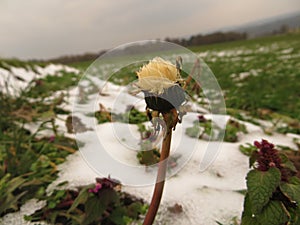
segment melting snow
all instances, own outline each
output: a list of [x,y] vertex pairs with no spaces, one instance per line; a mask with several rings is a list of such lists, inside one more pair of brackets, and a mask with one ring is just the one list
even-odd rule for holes
[[[207,141],[193,139],[184,134],[185,128],[192,125],[193,121],[197,118],[197,113],[188,113],[183,119],[183,123],[178,125],[174,132],[171,155],[180,152],[184,157],[185,151],[192,153],[188,161],[178,173],[166,181],[162,202],[155,224],[192,225],[215,225],[217,220],[228,225],[231,218],[236,217],[240,218],[243,208],[244,196],[236,191],[246,188],[245,177],[249,169],[249,159],[239,151],[239,145],[256,140],[267,139],[275,144],[293,145],[292,141],[293,137],[277,134],[270,136],[266,135],[260,127],[243,121],[249,132],[240,136],[239,143],[222,143],[220,151],[215,160],[206,171],[200,172],[200,161],[204,156],[208,143]],[[109,155],[124,163],[138,166],[136,152],[128,150],[122,141],[115,139],[116,127],[109,123],[99,125],[94,125],[93,129],[80,134],[81,139],[87,143],[81,150],[99,149],[99,141],[109,151]],[[59,178],[49,186],[49,191],[62,181],[69,181],[69,186],[73,187],[93,183],[96,177],[101,176],[92,168],[82,155],[82,151],[69,156],[64,164],[59,166]],[[109,95],[95,97],[94,93],[91,99],[97,99],[97,103],[101,103],[107,108],[115,109],[115,100],[119,98],[118,103],[118,108],[121,112],[129,105],[133,104],[140,110],[144,110],[145,104],[140,96],[133,96],[129,94],[121,94],[126,92],[126,88],[108,82],[103,91]],[[78,71],[68,67],[57,65],[50,65],[46,68],[37,67],[38,74],[15,68],[11,72],[0,68],[0,85],[13,73],[26,78],[26,83],[37,76],[42,77],[48,74],[53,75],[61,70],[70,71],[77,73]],[[29,201],[20,212],[6,215],[3,219],[2,224],[11,224],[12,218],[19,222],[14,224],[29,224],[22,221],[22,215],[32,212],[39,205],[34,201]],[[149,201],[151,200],[153,185],[146,186],[124,186],[123,190]],[[136,145],[139,135],[135,125],[128,125],[130,134],[122,131],[125,143]],[[180,214],[173,214],[166,209],[176,203],[182,205],[184,211]],[[76,94],[78,90],[75,88],[70,91],[69,103],[65,105],[65,109],[71,109]],[[63,117],[58,123],[60,132],[66,132]],[[84,111],[77,113],[87,124],[89,119]],[[96,79],[89,81],[97,85],[103,85],[103,81]],[[237,75],[242,79],[249,75],[250,71]],[[192,150],[188,149],[192,142],[196,143],[196,148]],[[149,171],[144,170],[144,175],[149,177]],[[13,78],[13,87],[19,83]],[[92,106],[96,104],[91,101],[86,104]],[[116,171],[109,171],[113,178]],[[85,81],[84,85],[89,87],[89,82]],[[194,104],[192,108],[199,110]],[[262,47],[259,51],[265,51]],[[116,129],[122,129],[121,125]],[[31,124],[32,129],[36,128]],[[26,206],[27,211],[23,210]]]

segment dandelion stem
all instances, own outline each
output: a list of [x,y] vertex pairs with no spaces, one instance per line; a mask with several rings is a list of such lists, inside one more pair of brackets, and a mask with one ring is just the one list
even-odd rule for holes
[[159,207],[163,191],[165,180],[166,173],[167,169],[167,165],[168,157],[170,152],[170,148],[172,135],[172,126],[169,125],[173,123],[172,122],[172,116],[170,112],[169,117],[171,120],[167,121],[165,120],[167,126],[166,130],[166,134],[163,140],[159,165],[157,175],[155,187],[152,198],[146,217],[145,217],[143,225],[152,225],[153,223]]

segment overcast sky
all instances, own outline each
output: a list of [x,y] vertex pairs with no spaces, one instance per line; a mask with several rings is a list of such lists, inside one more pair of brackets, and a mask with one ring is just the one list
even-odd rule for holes
[[86,52],[98,52],[102,49],[106,49],[134,41],[170,37],[178,37],[192,34],[203,33],[226,27],[234,26],[278,15],[300,11],[300,0],[174,0],[170,1],[164,0],[69,0],[0,0],[0,57],[16,57],[24,59],[50,58],[70,54],[78,54]]

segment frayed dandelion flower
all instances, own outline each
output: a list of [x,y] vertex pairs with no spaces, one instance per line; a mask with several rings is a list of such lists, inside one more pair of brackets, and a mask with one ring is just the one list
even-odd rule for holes
[[181,79],[180,74],[177,67],[170,62],[163,59],[159,57],[156,57],[147,64],[142,67],[137,73],[138,79],[137,86],[144,92],[145,96],[145,100],[148,108],[161,112],[167,112],[175,108],[177,109],[185,100],[185,94],[179,83]]
[[137,72],[138,80],[138,85],[142,90],[152,92],[150,93],[156,94],[158,95],[163,93],[165,88],[166,89],[172,86],[176,83],[177,77],[177,71],[176,66],[175,66],[171,63],[159,57],[157,57],[152,60],[146,65],[145,65]]

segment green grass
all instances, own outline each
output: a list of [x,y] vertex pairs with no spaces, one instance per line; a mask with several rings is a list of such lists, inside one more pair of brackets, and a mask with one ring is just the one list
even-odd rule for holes
[[[215,44],[210,45],[189,47],[190,49],[201,56],[211,69],[216,77],[221,87],[226,93],[225,99],[227,107],[237,109],[249,111],[253,116],[259,117],[258,111],[262,109],[268,109],[274,112],[300,120],[300,103],[299,99],[300,95],[300,33],[290,33],[292,34],[278,35],[254,39]],[[135,72],[137,68],[135,64],[128,67],[124,68],[117,72],[111,81],[120,84],[127,84],[135,79]],[[72,64],[78,68],[85,69],[92,63],[89,61]],[[241,74],[247,75],[247,77],[240,79]]]
[[30,69],[34,71],[36,70],[36,66],[44,67],[48,64],[46,62],[36,61],[24,61],[17,59],[11,58],[13,59],[1,59],[0,57],[0,68],[7,69],[5,70],[10,70],[10,67],[15,67],[27,69]]
[[46,97],[50,96],[55,92],[61,90],[65,90],[72,86],[76,86],[78,83],[80,76],[74,73],[69,73],[62,71],[60,72],[61,76],[55,76],[49,75],[44,78],[37,81],[36,80],[34,84],[26,94],[30,97],[35,97],[33,98],[40,97]]
[[130,65],[123,68],[122,68],[111,76],[110,77],[108,81],[115,83],[119,85],[125,85],[129,84],[137,79],[136,71],[140,70],[138,69],[144,64],[140,63],[133,63],[135,64],[130,64]]
[[93,60],[87,60],[89,61],[74,62],[66,65],[73,67],[82,71],[85,71],[93,62]]
[[[0,185],[0,200],[1,204],[0,209],[0,217],[5,214],[19,209],[19,207],[31,198],[39,198],[46,194],[45,190],[50,183],[56,179],[58,174],[57,165],[63,163],[68,155],[75,152],[77,149],[76,141],[57,133],[57,128],[55,122],[55,112],[58,108],[59,103],[54,99],[50,104],[40,100],[35,102],[29,99],[24,91],[20,96],[14,97],[0,93]],[[38,130],[34,132],[27,130],[24,125],[30,122],[41,122]],[[40,132],[48,129],[54,135],[50,136],[38,137]]]
[[209,45],[195,46],[189,47],[189,49],[195,52],[199,52],[217,50],[226,50],[234,48],[247,47],[251,46],[254,47],[258,44],[265,45],[271,44],[275,42],[283,42],[287,44],[292,41],[294,41],[298,42],[300,35],[299,33],[289,33],[291,34],[286,34],[270,36],[246,40],[242,40],[229,42],[219,43]]
[[[8,96],[0,92],[0,202],[0,216],[18,209],[25,202],[32,197],[39,198],[45,196],[47,187],[57,176],[58,171],[56,166],[64,162],[66,157],[77,150],[76,142],[57,133],[55,122],[57,114],[69,114],[59,106],[64,102],[64,95],[46,101],[47,97],[53,96],[56,91],[65,90],[77,84],[80,75],[60,71],[61,76],[48,76],[40,80],[31,82],[27,89],[22,91],[20,96]],[[283,133],[300,133],[300,123],[300,33],[295,33],[242,41],[230,42],[204,46],[197,46],[189,48],[199,54],[209,66],[215,75],[222,89],[226,93],[225,97],[228,113],[239,119],[256,123],[255,117],[285,122],[286,126],[281,127],[276,130]],[[109,81],[122,85],[128,84],[136,79],[136,72],[142,64],[136,63],[123,68],[116,72]],[[8,70],[12,67],[35,71],[37,66],[45,67],[47,63],[22,61],[15,59],[0,59],[0,67]],[[122,121],[138,124],[147,120],[146,114],[132,110],[117,117]],[[228,141],[236,141],[236,133],[243,130],[242,126],[235,124],[227,127]],[[35,134],[25,129],[25,124],[30,122],[42,122],[39,129]],[[93,61],[87,61],[70,64],[84,72]],[[55,136],[37,138],[41,130],[49,130]],[[198,137],[199,130],[197,126],[189,130],[189,136]],[[110,120],[106,117],[95,114],[100,123]],[[244,153],[250,153],[246,146],[242,146]],[[207,124],[206,131],[210,134],[210,128]],[[262,112],[268,111],[267,115]]]
[[[76,220],[74,216],[59,206],[68,203],[69,208],[80,192],[71,198],[67,196],[68,190],[54,191],[52,195],[48,196],[46,190],[49,184],[53,182],[58,176],[58,165],[66,161],[67,156],[77,151],[78,147],[75,140],[66,137],[63,133],[59,132],[57,124],[58,114],[71,114],[60,105],[66,101],[67,91],[56,97],[57,91],[65,91],[77,85],[81,75],[63,70],[39,79],[35,79],[28,83],[24,89],[20,90],[20,94],[14,95],[7,94],[0,90],[0,203],[0,218],[5,215],[19,210],[22,205],[30,199],[47,200],[47,205],[31,216],[27,216],[26,219],[36,221],[46,220],[56,224],[83,224]],[[115,191],[118,198],[108,195],[104,187],[103,195],[107,200],[103,201],[97,194],[92,194],[86,189],[87,198],[73,207],[77,214],[85,221],[90,220],[87,224],[92,224],[95,219],[98,223],[102,213],[97,210],[102,207],[107,213],[106,206],[110,212],[109,216],[103,216],[103,224],[110,224],[114,221],[122,221],[117,224],[125,224],[139,219],[139,215],[144,212],[145,205],[141,201],[134,198],[128,202],[130,196],[123,192]],[[13,59],[5,60],[0,60],[0,68],[10,71],[14,67],[36,72],[36,66],[46,66],[47,64],[32,63]],[[146,114],[131,108],[127,113],[116,116],[118,120],[131,123],[140,123],[148,120]],[[29,123],[35,123],[39,126],[35,132],[25,128]],[[126,80],[116,74],[114,82]],[[130,71],[122,69],[121,74]],[[85,203],[87,207],[80,213]],[[46,130],[48,135],[41,132]],[[111,209],[112,204],[108,200],[115,204]],[[95,207],[95,201],[99,207]],[[90,202],[88,197],[93,198]]]
[[[299,99],[300,95],[300,33],[290,34],[274,36],[256,39],[196,47],[190,49],[204,55],[203,59],[209,66],[215,75],[221,87],[226,93],[225,99],[227,107],[250,111],[254,115],[258,115],[258,110],[262,109],[266,109],[300,120],[300,103]],[[240,73],[249,74],[243,79],[239,79]]]

